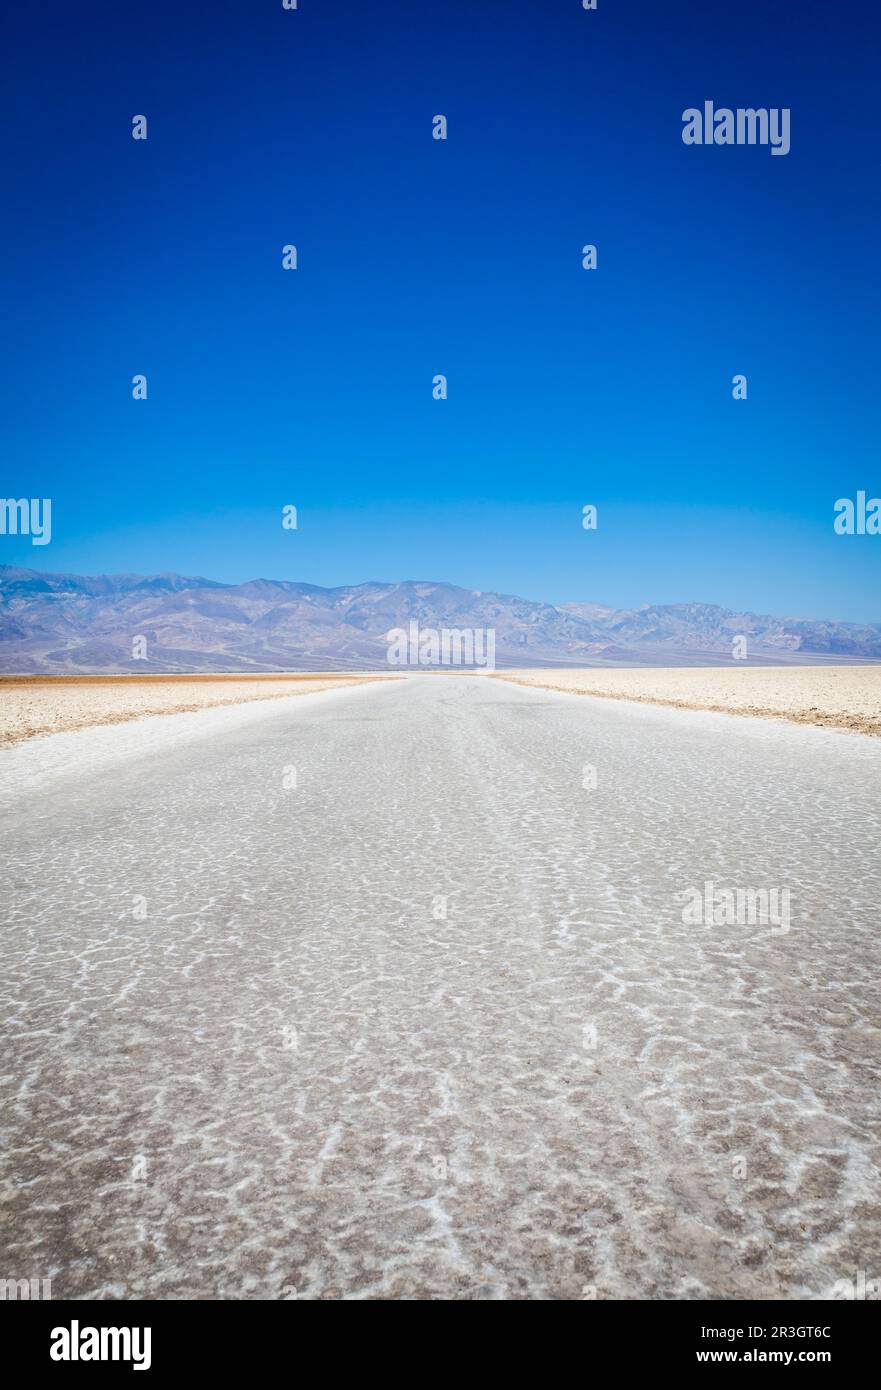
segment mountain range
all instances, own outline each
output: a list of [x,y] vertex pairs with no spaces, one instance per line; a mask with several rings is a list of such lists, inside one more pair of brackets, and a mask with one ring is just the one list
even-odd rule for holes
[[[744,636],[750,663],[881,661],[881,625],[771,617],[699,603],[652,605],[623,609],[588,603],[550,604],[499,593],[474,591],[438,581],[371,582],[330,588],[299,582],[257,579],[239,585],[173,574],[81,576],[0,565],[0,669],[6,673],[227,672],[388,669],[386,632],[417,622],[421,628],[491,628],[495,631],[497,666],[703,665],[731,662],[734,637]],[[145,638],[146,660],[133,657],[133,639]]]

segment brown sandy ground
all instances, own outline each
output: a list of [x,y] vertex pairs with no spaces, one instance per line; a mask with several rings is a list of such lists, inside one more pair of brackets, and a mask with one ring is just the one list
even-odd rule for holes
[[522,685],[623,700],[685,708],[791,720],[797,722],[850,730],[877,736],[881,735],[881,665],[862,666],[650,668],[624,669],[507,670],[495,672],[495,677]]
[[0,676],[0,747],[41,735],[82,728],[93,725],[116,723],[151,715],[187,712],[211,707],[340,688],[387,677],[356,674],[314,673],[311,674],[189,675]]

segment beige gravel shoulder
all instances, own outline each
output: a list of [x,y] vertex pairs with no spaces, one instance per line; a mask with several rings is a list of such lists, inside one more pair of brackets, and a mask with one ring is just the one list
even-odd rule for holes
[[0,747],[38,736],[96,725],[117,723],[152,715],[190,712],[212,707],[335,689],[390,677],[361,674],[310,673],[306,674],[213,675],[105,676],[0,676]]
[[494,677],[520,684],[572,693],[685,708],[791,720],[795,722],[844,729],[877,736],[881,735],[881,665],[827,666],[659,668],[498,670]]

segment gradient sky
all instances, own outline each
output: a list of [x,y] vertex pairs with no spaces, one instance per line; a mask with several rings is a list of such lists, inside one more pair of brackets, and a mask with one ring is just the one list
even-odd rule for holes
[[[881,493],[879,418],[879,26],[874,5],[761,0],[729,5],[663,0],[602,0],[592,13],[575,0],[303,1],[294,13],[275,0],[49,4],[9,12],[4,92],[3,495],[53,497],[52,545],[0,536],[0,562],[82,572],[174,570],[234,581],[260,576],[333,584],[426,577],[553,601],[708,602],[780,614],[881,621],[881,537],[836,537],[831,526],[837,497]],[[681,112],[708,99],[719,105],[791,107],[792,149],[684,146]],[[581,530],[583,503],[599,505],[599,531]],[[131,376],[148,374],[149,400],[131,400]],[[598,244],[599,270],[581,270],[583,243]],[[731,377],[748,375],[749,400],[732,401]],[[283,504],[299,507],[299,530],[281,530]],[[131,140],[131,117],[148,116],[148,141]],[[449,400],[432,400],[433,374],[448,375]],[[281,247],[293,242],[300,269],[281,270]],[[430,138],[434,114],[448,116],[448,141]]]

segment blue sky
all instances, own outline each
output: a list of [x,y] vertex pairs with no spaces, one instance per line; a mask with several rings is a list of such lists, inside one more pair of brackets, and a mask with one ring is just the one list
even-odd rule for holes
[[[83,572],[175,570],[235,581],[259,575],[328,584],[424,577],[544,599],[615,603],[702,601],[783,614],[881,621],[881,537],[834,535],[833,501],[880,489],[879,372],[878,18],[870,5],[749,0],[736,6],[608,0],[586,13],[577,0],[449,0],[441,5],[303,0],[295,13],[272,1],[64,5],[55,1],[7,20],[14,57],[4,92],[4,186],[3,494],[53,498],[52,545],[0,535],[0,562]],[[681,112],[708,99],[725,106],[791,107],[792,151],[782,158],[761,147],[685,147]],[[581,245],[598,245],[599,269],[581,270]],[[148,401],[131,400],[131,377],[148,375]],[[132,115],[148,116],[148,141],[131,140]],[[281,270],[283,244],[298,245],[299,269]],[[599,506],[598,531],[580,527],[585,502]],[[285,503],[299,507],[297,532],[280,527]],[[747,374],[748,400],[732,400],[731,377]],[[430,138],[435,113],[449,119],[447,142]],[[432,399],[434,374],[448,376],[449,399]]]

